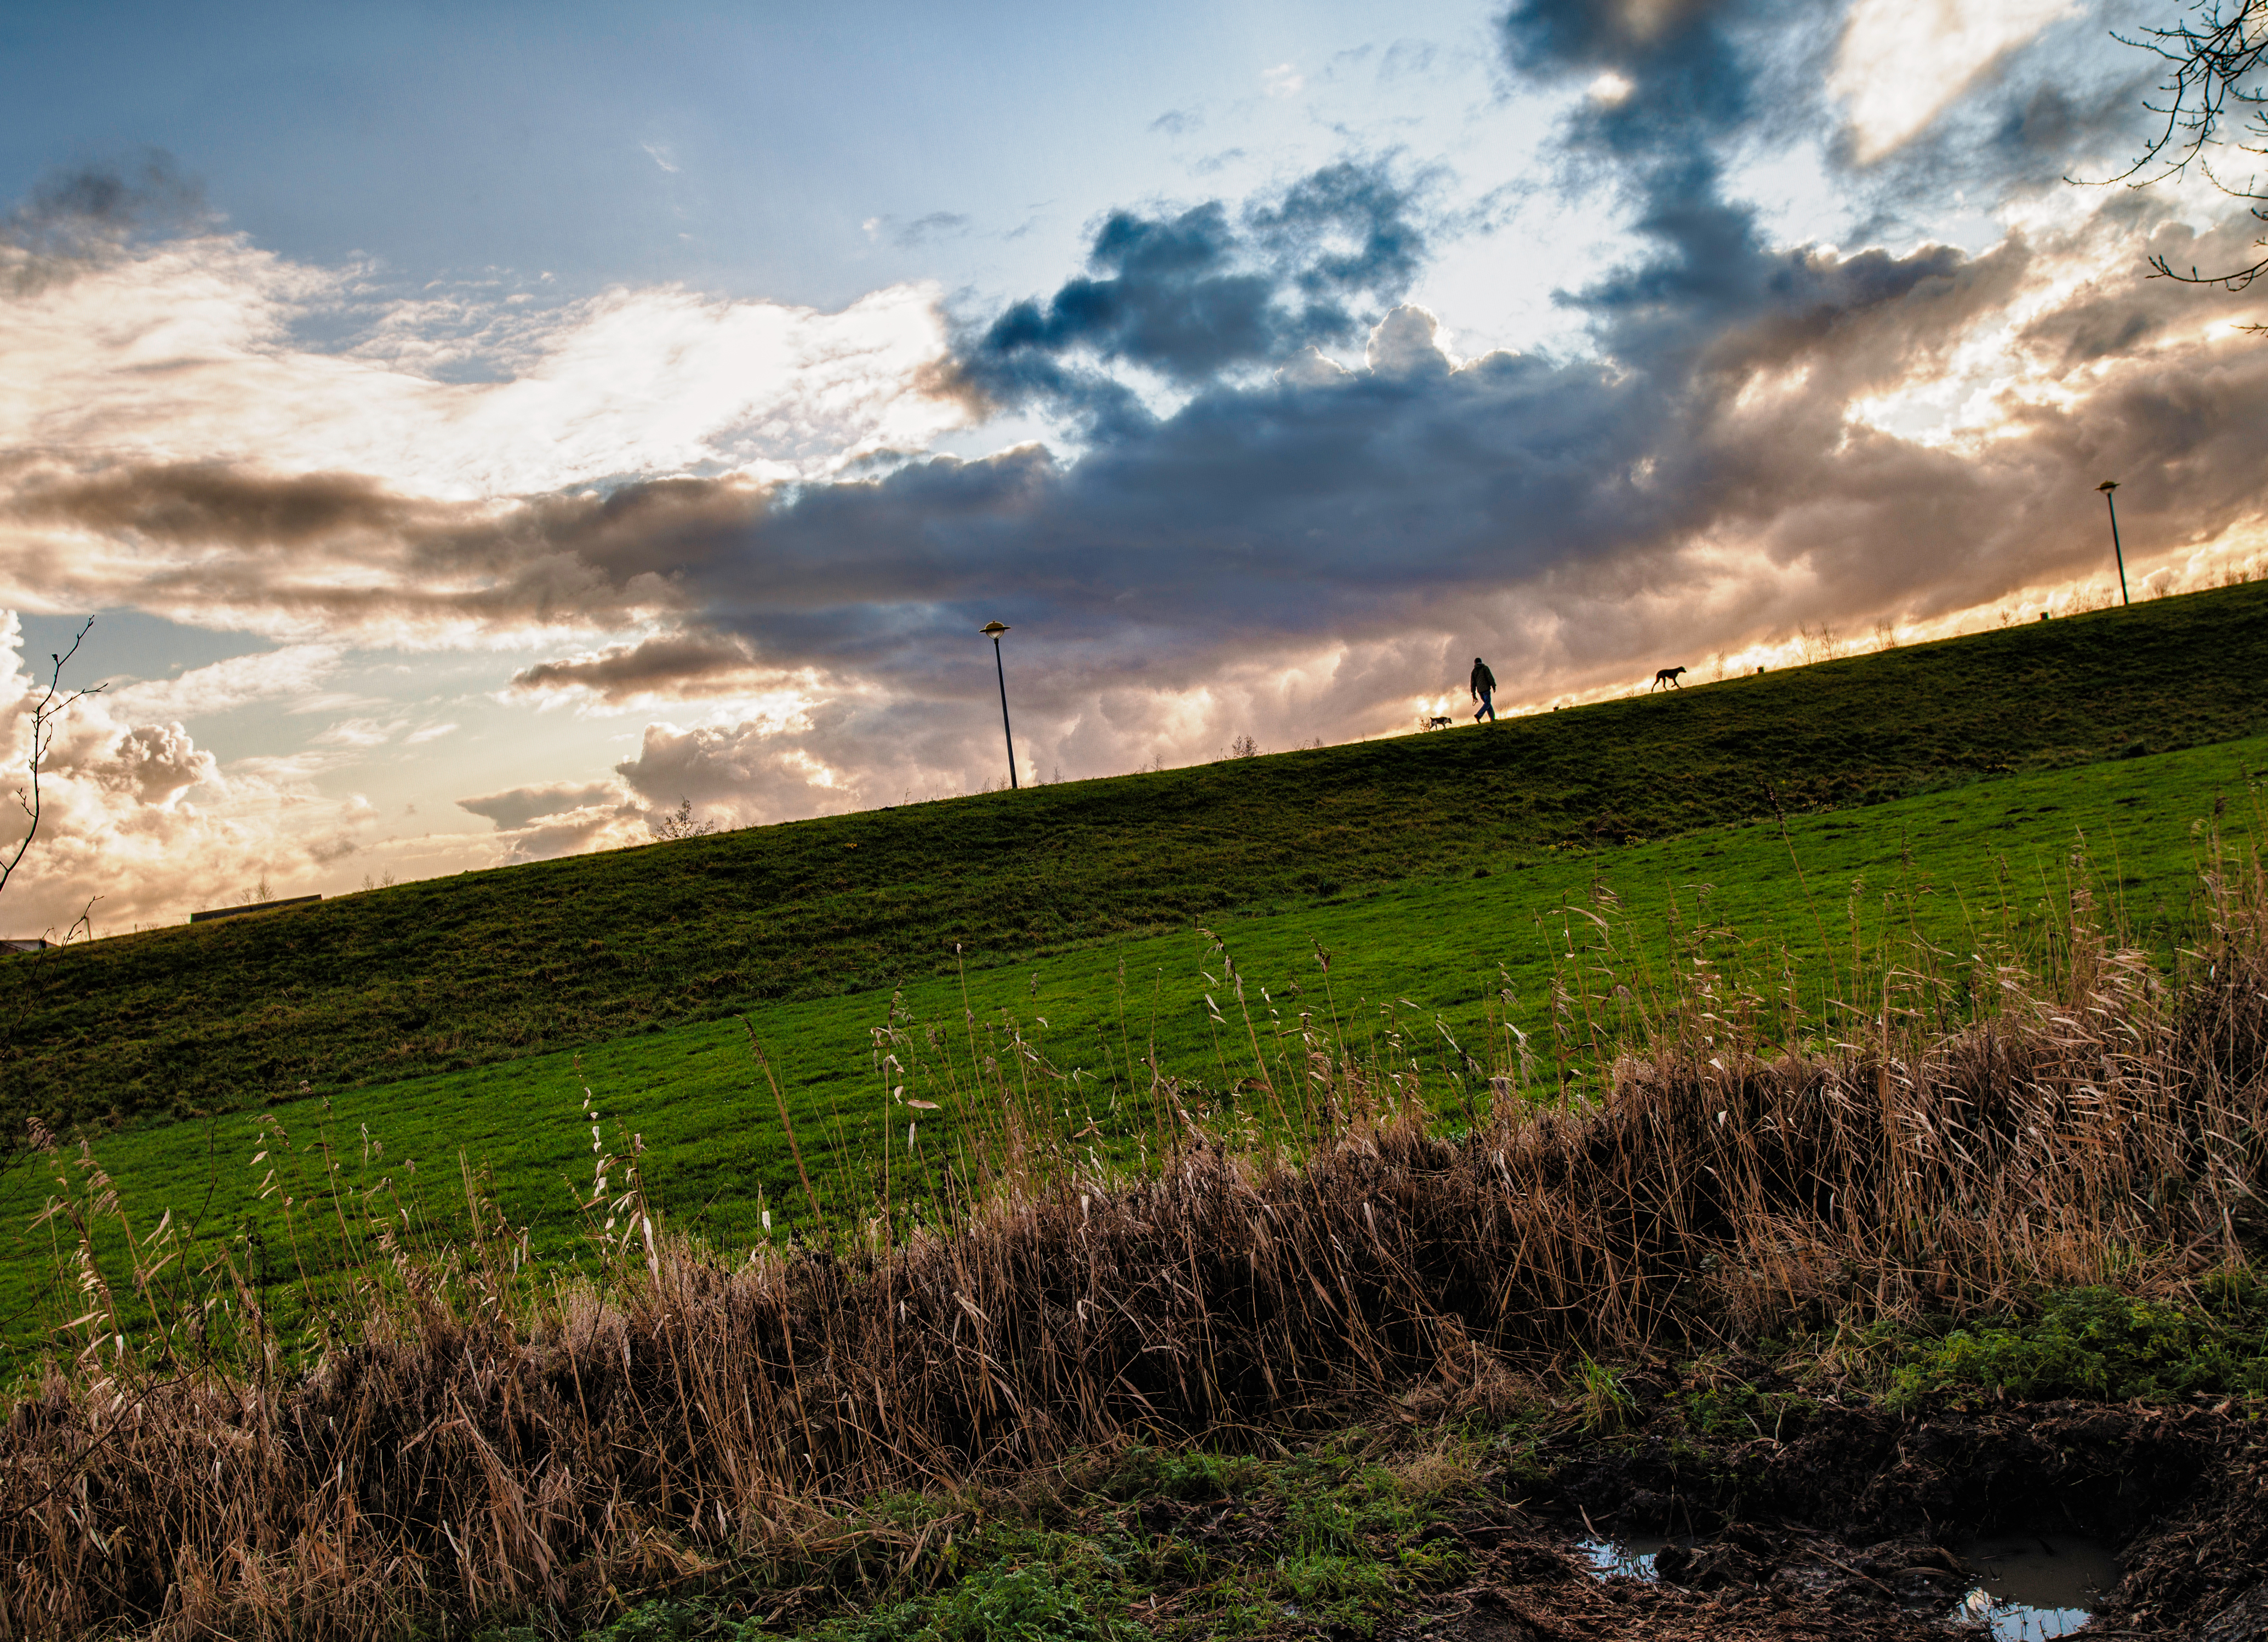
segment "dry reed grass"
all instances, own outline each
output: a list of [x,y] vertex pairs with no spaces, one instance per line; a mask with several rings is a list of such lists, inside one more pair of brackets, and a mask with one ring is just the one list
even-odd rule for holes
[[[242,1270],[172,1299],[164,1233],[135,1244],[136,1281],[160,1321],[129,1338],[85,1226],[114,1206],[91,1154],[57,1223],[75,1225],[84,1315],[40,1387],[0,1428],[0,1635],[377,1638],[518,1615],[565,1632],[642,1592],[733,1575],[788,1581],[921,1557],[918,1535],[843,1528],[840,1506],[865,1494],[1027,1473],[1081,1447],[1325,1418],[1389,1391],[1484,1403],[1519,1366],[1752,1337],[1759,1330],[2011,1302],[2043,1284],[2176,1285],[2239,1260],[2261,1226],[2262,1108],[2268,1087],[2268,905],[2257,865],[2213,880],[2213,926],[2170,981],[2104,937],[2082,892],[2048,976],[1984,965],[1992,996],[1972,1025],[1944,1024],[1946,981],[1927,961],[1880,966],[1826,1042],[1768,1034],[1777,1003],[1688,952],[1650,989],[1572,979],[1559,1001],[1568,1033],[1620,998],[1646,1026],[1595,1101],[1529,1102],[1499,1073],[1494,1111],[1456,1138],[1428,1131],[1392,1045],[1360,1056],[1310,1020],[1251,1039],[1251,1098],[1320,1138],[1302,1148],[1225,1140],[1162,1086],[1146,1168],[1114,1171],[1078,1137],[1042,1142],[1037,1098],[981,1119],[975,1081],[931,1108],[972,1135],[950,1168],[885,1189],[915,1195],[834,1241],[725,1259],[670,1233],[643,1198],[635,1148],[604,1160],[589,1204],[601,1275],[550,1281],[491,1211],[458,1249],[417,1249],[408,1213],[383,1226],[360,1329],[291,1375]],[[882,1042],[887,1073],[920,1046],[895,1023]],[[1011,1095],[1030,1064],[993,1068],[995,1093]]]

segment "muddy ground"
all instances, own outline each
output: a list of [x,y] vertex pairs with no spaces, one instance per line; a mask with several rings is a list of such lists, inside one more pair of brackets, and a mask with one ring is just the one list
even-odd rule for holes
[[[2080,1535],[2108,1543],[2126,1572],[2083,1636],[2268,1642],[2268,1421],[2226,1402],[2163,1407],[2066,1403],[1987,1405],[1914,1415],[1805,1402],[1795,1410],[1758,1406],[1744,1433],[1697,1434],[1669,1376],[1628,1378],[1639,1400],[1637,1428],[1609,1438],[1561,1438],[1499,1473],[1434,1533],[1458,1538],[1475,1574],[1459,1588],[1415,1599],[1376,1633],[1395,1642],[1895,1642],[1986,1634],[1948,1618],[1977,1580],[1954,1549],[1984,1535]],[[1656,1557],[1657,1579],[1597,1576],[1579,1546],[1607,1536],[1668,1535],[1677,1541]],[[1203,1540],[1202,1506],[1189,1505],[1175,1532]]]

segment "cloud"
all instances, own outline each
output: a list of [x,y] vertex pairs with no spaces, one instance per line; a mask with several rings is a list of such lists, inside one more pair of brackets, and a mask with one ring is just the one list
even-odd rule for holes
[[1086,275],[1067,282],[1049,298],[1014,303],[965,342],[956,362],[963,379],[993,401],[1012,405],[1042,398],[1116,422],[1145,415],[1125,388],[1102,368],[1130,364],[1189,387],[1237,367],[1278,362],[1315,342],[1343,342],[1360,334],[1364,318],[1397,301],[1424,264],[1426,234],[1418,217],[1418,187],[1398,181],[1384,164],[1343,161],[1317,170],[1277,195],[1249,202],[1235,213],[1219,200],[1168,213],[1111,212],[1092,236]]
[[763,666],[745,637],[697,630],[681,630],[536,665],[514,673],[508,688],[510,694],[545,700],[581,699],[608,707],[624,707],[665,701],[683,702],[718,696],[746,696],[789,685],[792,681],[777,669]]
[[[1645,655],[1774,644],[1801,623],[1937,620],[2096,569],[2095,468],[2181,476],[2153,486],[2141,535],[2186,542],[2241,534],[2259,519],[2268,437],[2268,357],[2117,256],[2129,228],[2115,217],[1975,255],[1926,243],[1906,253],[1774,247],[1737,216],[1713,263],[1692,224],[1664,228],[1665,252],[1568,295],[1614,351],[1587,358],[1449,355],[1431,313],[1405,305],[1381,318],[1352,372],[1307,351],[1263,383],[1222,376],[1167,415],[1116,430],[1073,456],[1029,445],[974,461],[939,458],[729,505],[684,498],[718,534],[678,583],[703,633],[622,645],[523,672],[529,685],[698,700],[711,679],[806,668],[801,718],[657,732],[620,773],[652,802],[742,795],[751,813],[895,797],[994,763],[983,711],[993,682],[971,635],[988,615],[1011,621],[1010,689],[1035,756],[1076,758],[1075,770],[1123,769],[1170,747],[1180,758],[1255,731],[1272,743],[1390,726],[1481,646],[1516,694],[1600,688]],[[1961,375],[1979,349],[1991,371],[1966,389],[1966,418],[1919,438],[1897,428],[1905,395]],[[1270,694],[1278,674],[1307,681],[1291,694]]]
[[[322,797],[291,760],[247,760],[225,769],[180,722],[142,716],[153,698],[136,688],[82,697],[63,716],[41,774],[39,829],[0,902],[0,924],[17,935],[62,931],[89,907],[97,929],[114,931],[136,923],[178,917],[188,909],[238,902],[265,878],[279,895],[306,892],[317,868],[357,843],[370,819],[367,804]],[[0,766],[10,771],[9,790],[23,784],[37,680],[23,666],[20,623],[13,611],[0,611]],[[21,819],[0,835],[10,849],[25,835]]]
[[2011,51],[2078,9],[2073,0],[2011,0],[1992,7],[1976,7],[1948,0],[1859,0],[1849,13],[1828,85],[1830,93],[1847,99],[1857,140],[1854,157],[1860,165],[1870,163],[1918,132]]
[[622,795],[615,786],[604,782],[593,784],[556,783],[520,787],[458,800],[458,806],[507,829],[521,828],[538,820],[619,803]]
[[665,724],[647,726],[637,757],[616,765],[616,772],[657,815],[685,798],[698,806],[722,805],[740,818],[771,820],[804,813],[849,796],[837,772],[794,739],[784,740],[772,726],[747,723],[733,726],[681,729]]
[[[561,497],[632,478],[702,471],[764,485],[824,475],[881,451],[919,447],[966,414],[938,385],[946,333],[932,290],[895,286],[828,314],[774,303],[714,300],[677,289],[621,291],[534,313],[453,293],[429,301],[372,295],[351,270],[318,270],[260,252],[236,236],[201,235],[120,246],[68,280],[18,286],[0,310],[0,601],[122,605],[318,643],[357,628],[373,640],[394,621],[471,643],[474,625],[499,638],[525,599],[587,630],[622,626],[622,611],[576,612],[593,585],[572,571],[547,590],[538,571],[499,600],[475,597],[479,576],[427,598],[417,585],[455,526],[518,497]],[[469,335],[505,368],[500,379],[446,380],[434,372],[477,361],[416,340]],[[361,339],[326,352],[300,344],[293,328],[316,312],[362,320]]]
[[460,808],[492,821],[497,828],[491,844],[498,850],[497,863],[504,865],[651,842],[644,808],[616,783],[601,782],[583,784],[555,783],[519,787],[457,801]]
[[[232,241],[194,240],[152,247],[70,283],[0,305],[0,600],[103,607],[122,605],[309,642],[505,644],[526,624],[615,631],[669,606],[661,585],[628,591],[589,572],[607,554],[538,562],[510,551],[498,517],[556,536],[563,507],[608,530],[606,495],[591,483],[706,467],[755,486],[824,475],[881,449],[920,444],[964,415],[935,391],[944,333],[930,295],[902,287],[828,316],[764,304],[708,303],[680,292],[618,293],[554,316],[526,372],[502,383],[446,384],[386,364],[292,350],[283,335],[294,282],[313,283]],[[493,541],[509,562],[504,582],[459,549]],[[194,431],[194,460],[180,456],[184,431]]]
[[895,243],[903,247],[914,247],[938,239],[957,237],[968,232],[971,220],[967,215],[944,211],[933,211],[914,220],[896,231],[893,237]]
[[96,162],[55,171],[42,179],[22,203],[0,220],[0,290],[25,296],[49,283],[70,279],[114,259],[138,237],[179,232],[202,225],[207,216],[202,187],[162,151],[150,149],[122,161]]
[[141,807],[171,809],[192,788],[217,778],[217,765],[210,754],[199,750],[180,724],[142,726],[114,732],[88,712],[59,736],[47,769],[62,782],[86,782],[128,798]]
[[[655,519],[687,625],[521,669],[515,690],[616,707],[728,699],[778,682],[783,703],[728,724],[658,727],[619,774],[651,805],[688,795],[753,820],[961,786],[998,760],[984,720],[992,680],[973,631],[992,615],[1012,622],[1009,685],[1029,755],[1089,773],[1200,755],[1243,733],[1275,745],[1393,726],[1482,647],[1514,698],[1602,688],[1638,658],[1773,645],[1802,623],[1935,621],[2096,568],[2095,468],[2179,475],[2135,497],[2132,536],[2189,542],[2240,536],[2259,519],[2268,437],[2268,357],[2122,256],[2137,208],[1975,255],[1932,243],[1904,251],[1775,246],[1739,207],[1704,200],[1696,217],[1646,222],[1654,253],[1565,296],[1597,328],[1596,356],[1451,355],[1432,313],[1403,304],[1369,328],[1357,369],[1303,349],[1264,379],[1219,370],[1169,413],[1112,425],[1071,453],[1027,445],[975,460],[940,457],[769,492],[681,481],[651,497],[626,488],[608,505]],[[1224,207],[1208,214],[1192,265],[1206,268],[1211,227],[1265,220]],[[1957,385],[1954,419],[1913,397]],[[611,576],[641,568],[627,546]]]
[[306,644],[230,659],[188,671],[174,678],[135,681],[109,691],[112,711],[147,718],[193,718],[229,711],[257,701],[304,696],[313,691],[338,667],[341,653],[335,645]]
[[361,848],[361,842],[350,834],[342,832],[313,841],[306,847],[310,861],[320,866],[331,865],[356,853]]
[[311,739],[313,745],[360,749],[382,745],[391,740],[406,727],[407,720],[398,719],[384,722],[367,718],[357,718],[334,723]]

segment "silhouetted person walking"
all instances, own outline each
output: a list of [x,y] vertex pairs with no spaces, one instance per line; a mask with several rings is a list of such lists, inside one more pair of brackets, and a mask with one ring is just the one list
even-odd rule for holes
[[1492,674],[1482,659],[1476,657],[1470,678],[1471,695],[1481,703],[1474,715],[1474,720],[1476,724],[1484,715],[1492,723],[1496,718],[1491,699],[1497,683]]

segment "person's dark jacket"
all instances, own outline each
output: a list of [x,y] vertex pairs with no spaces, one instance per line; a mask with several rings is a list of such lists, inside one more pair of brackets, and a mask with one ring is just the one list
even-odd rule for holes
[[1492,695],[1496,688],[1496,681],[1491,672],[1484,664],[1476,661],[1471,674],[1471,689],[1473,696],[1476,698],[1484,695]]

